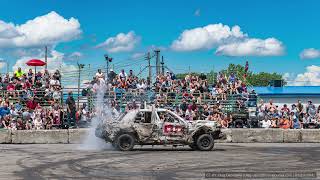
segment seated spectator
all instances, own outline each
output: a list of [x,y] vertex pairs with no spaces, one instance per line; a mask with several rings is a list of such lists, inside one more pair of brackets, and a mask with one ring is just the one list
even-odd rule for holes
[[265,119],[261,121],[261,127],[264,128],[268,128],[272,127],[272,125],[271,120],[270,120],[266,118]]
[[0,119],[10,114],[10,109],[9,109],[7,104],[3,104],[2,108],[1,106],[0,109]]
[[280,128],[285,129],[290,129],[292,126],[292,121],[291,121],[294,117],[291,113],[291,118],[287,118],[285,117],[281,119],[280,118],[279,126]]
[[28,109],[32,111],[35,110],[38,105],[38,102],[33,98],[35,97],[31,97],[30,100],[27,101],[26,106]]
[[1,117],[3,117],[2,120],[2,127],[6,129],[10,129],[11,117],[9,114],[7,115]]
[[10,81],[8,85],[7,86],[7,92],[10,97],[16,97],[15,90],[15,84],[14,86],[13,81]]
[[221,127],[224,128],[228,128],[229,126],[230,120],[232,119],[228,118],[230,117],[224,116],[223,117],[221,120]]

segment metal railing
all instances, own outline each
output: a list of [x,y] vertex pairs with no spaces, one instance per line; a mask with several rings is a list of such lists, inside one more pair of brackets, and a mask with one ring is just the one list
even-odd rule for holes
[[[210,92],[196,93],[188,93],[193,96],[184,97],[182,93],[167,92],[163,92],[157,93],[152,90],[141,91],[137,89],[130,89],[126,90],[122,89],[118,89],[114,90],[109,90],[105,92],[104,98],[107,103],[113,101],[117,103],[122,107],[124,107],[129,103],[134,101],[138,104],[141,104],[145,102],[149,104],[157,102],[158,104],[166,106],[176,106],[182,103],[182,100],[185,99],[190,102],[194,99],[199,106],[204,104],[211,105],[219,104],[225,112],[230,112],[234,111],[240,107],[237,103],[239,98],[243,98],[241,94],[236,94],[232,95],[228,94],[226,96],[226,100],[224,100],[220,94],[216,94],[214,98]],[[42,106],[50,106],[53,100],[53,91],[46,91],[42,89],[34,89],[32,90],[13,90],[15,91],[0,90],[0,96],[4,100],[9,100],[9,102],[13,104],[19,100],[23,105],[27,102],[30,97],[35,97],[36,101]],[[79,108],[84,104],[88,105],[89,111],[93,110],[96,99],[96,95],[92,91],[92,89],[84,88],[80,88],[78,95],[78,88],[62,88],[59,92],[55,94],[60,98],[55,98],[56,102],[60,103],[61,107],[66,108],[66,106],[64,105],[70,91],[73,92],[73,96]],[[196,97],[195,99],[190,98],[192,97]]]

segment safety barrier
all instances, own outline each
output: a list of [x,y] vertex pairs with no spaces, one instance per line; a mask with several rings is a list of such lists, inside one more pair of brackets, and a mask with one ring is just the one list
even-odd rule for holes
[[[221,139],[215,141],[218,143],[320,143],[320,130],[316,129],[307,129],[295,130],[291,129],[287,130],[281,129],[221,129],[225,136]],[[89,133],[89,129],[80,129],[58,130],[25,130],[13,131],[1,129],[0,132],[0,143],[25,144],[56,144],[60,143],[67,144],[80,144],[85,140]]]

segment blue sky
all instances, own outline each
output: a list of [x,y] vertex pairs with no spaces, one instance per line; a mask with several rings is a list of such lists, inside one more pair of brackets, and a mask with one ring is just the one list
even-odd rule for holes
[[[66,0],[28,0],[24,1],[16,0],[2,0],[0,8],[0,20],[7,23],[11,22],[16,25],[20,25],[39,16],[43,16],[53,11],[67,20],[73,17],[79,21],[82,33],[76,38],[54,42],[54,49],[66,55],[79,51],[82,55],[80,62],[98,64],[104,62],[103,54],[107,53],[114,58],[114,62],[130,59],[133,54],[145,52],[153,46],[162,48],[161,54],[165,57],[166,64],[172,69],[179,71],[187,71],[190,65],[192,70],[207,72],[213,68],[217,70],[224,68],[230,63],[238,63],[245,64],[245,60],[249,60],[251,70],[258,72],[262,71],[295,74],[305,74],[307,67],[314,65],[318,67],[320,61],[319,54],[303,60],[298,56],[304,49],[313,48],[318,54],[320,34],[320,26],[319,17],[320,1],[314,0],[301,1],[295,0],[266,0],[262,1],[250,0],[240,1],[236,0],[222,1],[211,0],[169,1],[156,1],[146,0],[132,1],[80,0],[76,1]],[[231,27],[239,26],[244,34],[251,38],[264,40],[268,38],[274,38],[281,43],[282,52],[275,55],[254,55],[250,54],[241,56],[218,55],[214,53],[221,44],[210,45],[210,47],[179,51],[172,49],[173,42],[178,39],[183,31],[218,23]],[[136,37],[140,38],[133,48],[124,52],[108,52],[103,48],[94,48],[103,41],[120,33],[126,34],[132,30]],[[9,53],[2,53],[0,57],[9,59],[13,65],[16,59],[21,58]],[[65,62],[71,64],[75,62]]]

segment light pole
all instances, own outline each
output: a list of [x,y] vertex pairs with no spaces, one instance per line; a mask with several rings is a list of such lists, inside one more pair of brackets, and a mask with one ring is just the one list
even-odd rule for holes
[[77,94],[78,100],[77,99],[78,107],[78,111],[80,107],[80,103],[79,105],[80,101],[79,102],[80,94],[80,81],[81,69],[83,69],[85,65],[83,64],[79,64],[79,62],[77,62],[78,68],[79,68],[78,73],[78,96]]
[[106,54],[104,55],[107,65],[106,77],[107,75],[108,77],[109,71],[109,63],[111,63],[113,59],[114,58],[109,57],[108,54]]

